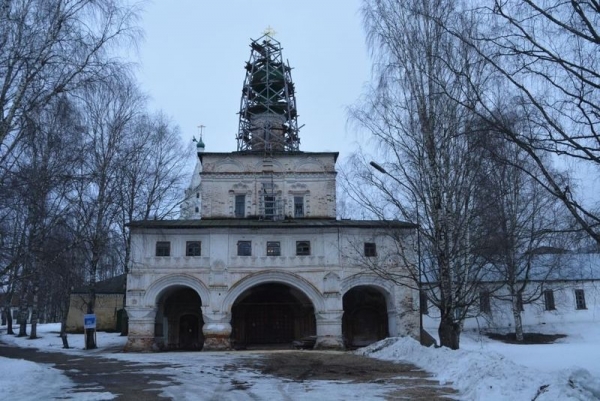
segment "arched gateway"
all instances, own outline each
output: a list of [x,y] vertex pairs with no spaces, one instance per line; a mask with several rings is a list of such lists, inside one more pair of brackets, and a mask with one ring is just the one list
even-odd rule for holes
[[267,35],[251,43],[251,54],[246,66],[240,106],[237,151],[223,153],[207,152],[202,137],[197,142],[198,163],[181,210],[182,220],[152,220],[130,222],[131,256],[127,285],[127,311],[129,319],[128,350],[191,349],[213,350],[253,346],[286,345],[305,337],[314,337],[316,348],[344,348],[344,336],[351,345],[361,345],[389,334],[418,335],[418,297],[413,291],[386,283],[368,274],[369,266],[381,265],[397,276],[408,276],[399,262],[417,258],[410,252],[399,257],[398,252],[414,249],[416,225],[404,222],[336,220],[336,152],[301,152],[294,87],[290,67],[282,56],[279,42]]

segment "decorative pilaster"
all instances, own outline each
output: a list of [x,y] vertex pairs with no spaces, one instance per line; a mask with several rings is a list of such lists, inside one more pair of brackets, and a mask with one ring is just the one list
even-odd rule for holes
[[315,349],[343,350],[345,348],[342,333],[342,319],[343,311],[333,311],[329,312],[320,312],[316,314],[316,322],[317,340],[315,345]]
[[138,352],[149,352],[155,350],[154,337],[154,328],[155,324],[156,308],[150,307],[127,306],[126,309],[129,321],[128,334],[128,339],[124,349],[125,351]]
[[205,323],[203,327],[204,341],[203,351],[222,351],[231,349],[231,337],[232,327],[230,322],[232,317],[228,314],[220,313],[212,313],[210,314],[205,314],[203,318]]

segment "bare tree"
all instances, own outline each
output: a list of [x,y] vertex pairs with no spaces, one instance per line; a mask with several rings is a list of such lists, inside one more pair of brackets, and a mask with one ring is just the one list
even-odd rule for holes
[[[476,301],[477,287],[483,273],[478,260],[472,251],[473,245],[472,231],[475,218],[473,200],[478,183],[479,155],[473,151],[472,135],[474,116],[461,102],[451,100],[445,93],[451,93],[463,102],[468,102],[470,93],[465,92],[464,75],[476,80],[480,73],[469,48],[444,30],[436,21],[450,21],[458,14],[451,0],[415,0],[400,2],[392,0],[366,0],[362,9],[370,47],[375,61],[377,84],[363,100],[361,105],[351,110],[352,118],[369,132],[381,149],[380,163],[374,163],[378,172],[368,168],[367,157],[362,156],[350,183],[355,191],[355,197],[381,216],[385,214],[385,205],[375,203],[372,196],[364,193],[362,183],[369,183],[379,190],[388,205],[392,206],[396,217],[411,218],[419,223],[423,243],[421,265],[417,279],[430,289],[429,297],[440,311],[441,319],[438,332],[442,346],[458,349],[462,321],[468,316],[470,306]],[[466,30],[473,28],[466,21],[462,26]]]
[[[583,230],[600,245],[600,219],[598,191],[586,194],[584,190],[562,185],[561,175],[556,172],[557,161],[563,166],[572,164],[578,169],[589,169],[588,182],[600,169],[600,45],[600,4],[596,1],[518,0],[488,0],[479,3],[472,9],[464,12],[478,22],[479,30],[475,32],[463,32],[439,19],[438,23],[477,52],[493,80],[502,93],[494,95],[488,91],[478,91],[477,101],[468,105],[499,132],[522,149],[537,167],[535,177],[549,192],[562,201]],[[497,113],[504,99],[511,99],[513,106],[521,109],[521,117],[530,121],[525,131],[515,130]],[[592,195],[592,200],[584,201],[586,196]]]
[[[490,269],[492,278],[497,285],[490,291],[493,298],[510,303],[514,322],[516,340],[522,342],[524,338],[521,314],[524,305],[533,303],[541,297],[548,278],[554,275],[559,266],[547,257],[542,261],[538,254],[544,249],[553,249],[566,245],[567,235],[571,230],[562,203],[548,192],[531,176],[537,169],[523,150],[511,142],[507,142],[502,134],[486,128],[484,122],[480,135],[480,151],[484,157],[483,180],[476,197],[476,206],[480,220],[477,238],[477,253],[486,261],[486,267]],[[526,124],[527,120],[514,116],[506,118],[508,126],[510,119],[516,131],[519,124]]]
[[1,0],[0,5],[0,147],[0,159],[18,142],[20,131],[19,127],[30,111],[42,108],[53,98],[89,83],[98,81],[119,71],[121,64],[108,57],[108,50],[122,41],[136,39],[138,32],[134,25],[137,17],[137,9],[116,0]]
[[[100,268],[107,257],[116,251],[115,247],[117,234],[115,230],[119,211],[117,207],[120,195],[124,161],[123,150],[132,125],[144,104],[143,98],[128,76],[121,74],[97,84],[82,93],[82,112],[85,123],[86,144],[82,150],[87,152],[81,167],[82,178],[78,183],[73,201],[76,205],[77,220],[79,225],[78,231],[86,245],[87,280],[89,285],[89,293],[87,313],[92,314],[95,308],[96,295],[95,288],[101,272]],[[86,334],[86,348],[91,349],[96,347],[93,329],[87,329]]]
[[[122,264],[123,272],[127,275],[131,249],[131,238],[127,224],[134,220],[162,219],[174,216],[175,211],[182,200],[184,182],[190,177],[186,166],[191,157],[191,151],[183,146],[178,129],[163,114],[159,113],[155,115],[142,115],[133,122],[131,129],[131,135],[124,152],[118,204],[119,216],[117,221],[123,244]],[[122,334],[126,335],[125,313],[121,321]],[[125,293],[123,305],[126,305]]]
[[17,244],[18,252],[14,252],[8,266],[20,266],[19,275],[12,278],[20,281],[20,326],[19,335],[26,335],[26,318],[31,311],[31,337],[35,339],[39,300],[39,291],[43,268],[49,263],[43,250],[53,226],[65,210],[66,195],[72,190],[69,180],[77,161],[79,147],[78,132],[72,104],[64,97],[55,97],[45,108],[33,110],[29,113],[21,134],[22,139],[18,147],[18,155],[10,170],[5,172],[5,176],[10,178],[11,192],[14,196],[12,204],[1,209],[8,215],[18,216],[22,221],[16,225],[22,231],[14,231],[13,243]]

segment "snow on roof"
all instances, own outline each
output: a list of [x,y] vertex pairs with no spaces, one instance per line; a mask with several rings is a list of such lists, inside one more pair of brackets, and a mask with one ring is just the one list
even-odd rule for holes
[[566,280],[570,281],[583,280],[596,280],[600,279],[600,253],[564,253],[560,254],[544,254],[538,255],[533,259],[532,278],[537,279],[541,279],[547,276],[549,280],[557,280],[561,281]]

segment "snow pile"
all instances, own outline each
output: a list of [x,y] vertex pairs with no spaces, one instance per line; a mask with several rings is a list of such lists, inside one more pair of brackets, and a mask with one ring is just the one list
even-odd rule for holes
[[[408,338],[389,338],[357,351],[362,354],[381,359],[410,362],[432,373],[441,385],[450,385],[460,391],[459,399],[478,401],[514,401],[600,400],[600,324],[596,322],[564,325],[543,325],[527,328],[528,332],[568,335],[554,343],[538,345],[515,345],[492,340],[475,332],[466,332],[461,335],[461,350],[455,351],[444,348],[427,348]],[[247,369],[232,370],[226,367],[239,365],[240,358],[253,358],[261,353],[212,352],[156,353],[145,354],[131,353],[114,353],[122,349],[126,339],[117,333],[97,333],[98,349],[85,351],[83,334],[69,335],[70,349],[62,349],[62,341],[58,336],[59,324],[38,325],[39,339],[33,340],[6,335],[0,327],[0,341],[19,347],[37,348],[41,351],[60,352],[75,356],[90,355],[148,365],[143,372],[161,374],[165,379],[162,396],[178,399],[197,399],[197,394],[211,395],[214,399],[278,399],[311,400],[383,399],[389,388],[371,383],[312,381],[296,382],[266,375]],[[82,392],[61,372],[46,365],[0,357],[0,386],[6,399],[31,400],[58,398],[84,400],[110,399],[115,396],[98,388]],[[154,364],[168,365],[155,368]]]
[[[49,399],[53,398],[56,394],[60,394],[73,387],[73,383],[59,370],[53,368],[48,365],[38,364],[23,360],[17,360],[0,357],[0,371],[2,375],[2,395],[4,399],[25,400]],[[45,383],[43,387],[37,384],[42,382]]]
[[96,337],[97,349],[91,350],[85,350],[85,340],[83,334],[68,334],[69,349],[64,349],[62,340],[59,335],[60,331],[60,323],[51,323],[47,324],[39,324],[37,333],[39,338],[30,341],[29,337],[17,337],[13,335],[6,335],[4,330],[0,332],[0,339],[3,343],[24,348],[33,348],[43,352],[60,352],[68,354],[95,355],[102,354],[111,349],[122,350],[128,338],[119,333],[97,332]]
[[498,353],[486,351],[452,350],[445,348],[423,347],[416,341],[410,338],[389,338],[357,351],[357,353],[385,360],[410,362],[434,374],[442,385],[451,384],[461,392],[461,398],[473,400],[530,400],[535,399],[539,401],[570,400],[588,401],[600,399],[600,379],[592,376],[586,369],[573,368],[552,373],[542,372],[516,364]]

